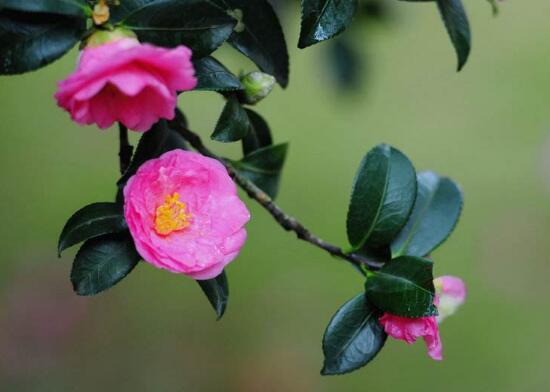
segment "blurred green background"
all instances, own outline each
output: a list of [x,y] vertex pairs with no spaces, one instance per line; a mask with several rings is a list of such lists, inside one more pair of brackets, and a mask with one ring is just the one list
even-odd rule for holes
[[[240,257],[228,269],[231,287],[230,308],[219,323],[194,281],[155,269],[143,263],[116,288],[94,298],[78,298],[72,293],[68,277],[73,251],[56,260],[56,239],[66,219],[83,204],[113,199],[117,174],[117,132],[76,126],[52,99],[56,82],[71,72],[76,60],[76,51],[44,70],[27,75],[0,79],[1,162],[0,256],[0,389],[12,391],[411,391],[542,391],[548,389],[548,327],[550,199],[550,2],[543,0],[504,2],[500,16],[494,19],[485,1],[466,1],[474,36],[472,57],[462,73],[454,73],[455,57],[434,4],[392,3],[392,21],[369,28],[356,26],[352,35],[368,61],[369,75],[355,94],[338,94],[324,66],[326,43],[301,52],[294,48],[298,35],[297,4],[284,23],[291,52],[291,82],[287,91],[277,90],[256,108],[270,121],[276,140],[292,142],[278,203],[326,240],[345,245],[345,216],[353,175],[364,153],[379,142],[391,143],[406,153],[420,170],[429,168],[454,178],[464,189],[466,201],[463,217],[453,237],[434,254],[437,275],[450,274],[463,277],[470,289],[467,304],[442,326],[445,360],[438,364],[427,357],[423,342],[411,346],[392,340],[372,364],[350,375],[329,378],[318,375],[322,363],[321,336],[335,309],[362,289],[361,277],[347,265],[283,232],[262,209],[248,202],[254,217],[249,225],[249,239]],[[224,103],[216,94],[192,93],[181,96],[180,104],[190,118],[192,127],[208,138]],[[238,70],[254,68],[225,48],[219,56]],[[239,147],[210,143],[215,150],[235,157]]]

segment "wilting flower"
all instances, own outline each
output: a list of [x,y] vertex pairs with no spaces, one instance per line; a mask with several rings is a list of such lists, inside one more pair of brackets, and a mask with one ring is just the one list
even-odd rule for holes
[[436,297],[434,302],[438,308],[439,316],[415,318],[407,318],[385,313],[379,320],[387,334],[395,339],[402,340],[410,344],[414,343],[421,336],[424,340],[428,349],[428,355],[435,360],[442,360],[442,346],[438,324],[446,317],[454,314],[459,306],[463,304],[466,294],[465,286],[461,279],[450,276],[444,276],[434,280],[434,285],[436,288]]
[[128,182],[124,190],[125,203],[124,210],[126,220],[138,251],[145,260],[154,266],[176,273],[181,273],[198,280],[211,279],[220,274],[225,266],[237,256],[246,239],[246,233],[244,226],[250,218],[249,212],[242,201],[238,198],[236,187],[222,164],[215,160],[196,153],[179,150],[174,150],[143,164],[137,172]]
[[407,318],[385,313],[379,320],[387,334],[395,339],[402,340],[410,344],[414,343],[419,337],[423,337],[428,349],[428,355],[435,360],[442,360],[442,346],[437,322],[435,317]]
[[192,90],[197,84],[191,59],[191,50],[185,46],[169,49],[140,43],[134,38],[127,36],[132,32],[118,31],[111,33],[100,32],[90,38],[89,44],[82,52],[76,71],[66,79],[60,82],[55,97],[59,105],[70,113],[73,120],[82,125],[95,123],[101,128],[106,128],[118,121],[133,130],[143,132],[149,130],[154,123],[161,119],[174,119],[178,91]]

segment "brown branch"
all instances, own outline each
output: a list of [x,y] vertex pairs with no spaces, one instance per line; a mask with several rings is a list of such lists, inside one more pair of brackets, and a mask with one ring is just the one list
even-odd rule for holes
[[288,231],[294,232],[298,238],[326,251],[333,256],[346,260],[358,267],[365,265],[371,269],[379,269],[381,264],[358,254],[351,253],[347,253],[341,248],[326,242],[311,232],[295,218],[287,214],[278,206],[273,201],[269,196],[249,180],[241,175],[228,161],[217,155],[207,148],[203,143],[199,135],[182,126],[178,126],[177,129],[188,142],[201,154],[220,161],[226,168],[229,174],[240,187],[246,192],[248,196],[256,201],[271,214],[278,224]]
[[124,174],[130,165],[133,153],[133,147],[129,144],[128,130],[125,126],[119,123],[119,155],[120,173]]

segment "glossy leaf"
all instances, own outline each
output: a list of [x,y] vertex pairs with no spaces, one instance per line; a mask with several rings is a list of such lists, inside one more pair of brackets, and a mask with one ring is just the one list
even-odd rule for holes
[[390,243],[406,223],[415,201],[417,189],[415,170],[408,158],[396,149],[384,144],[373,148],[364,158],[355,177],[347,219],[347,232],[349,241],[356,250],[366,245],[376,248]]
[[228,41],[232,46],[249,58],[264,72],[274,76],[281,86],[286,87],[288,83],[289,68],[288,63],[288,53],[283,32],[277,16],[272,7],[267,0],[211,0],[221,7],[237,21],[234,31]]
[[214,132],[211,136],[212,139],[221,142],[234,142],[243,139],[248,134],[250,127],[250,123],[246,111],[241,105],[236,96],[232,95],[228,97],[226,104],[216,125]]
[[78,295],[85,296],[95,295],[112,287],[128,275],[139,262],[140,257],[135,248],[131,237],[129,233],[125,233],[114,235],[111,234],[89,240],[83,245],[77,254],[71,272],[71,280],[74,290]]
[[247,178],[274,199],[277,195],[279,186],[282,168],[285,160],[288,148],[288,144],[284,143],[265,147],[257,150],[250,154],[244,157],[241,161],[233,162],[233,164],[240,174]]
[[128,17],[132,13],[140,9],[148,4],[160,0],[122,0],[115,5],[110,7],[110,20],[113,24],[121,21]]
[[361,293],[343,305],[332,318],[325,332],[323,339],[324,364],[321,374],[326,375],[334,375],[348,373],[365,365],[377,355],[385,343],[387,336],[378,320],[381,313],[368,303],[364,293]]
[[85,28],[84,19],[66,17],[66,16],[13,11],[0,9],[0,74],[17,74],[35,70],[47,65],[59,58],[72,48],[80,40]]
[[458,186],[449,178],[440,176],[432,172],[425,172],[417,174],[418,188],[416,202],[408,222],[391,244],[393,257],[402,255],[421,256],[428,255],[443,242],[446,240],[457,224],[460,216],[463,204],[463,196]]
[[229,294],[229,290],[227,277],[224,270],[220,275],[213,279],[207,280],[198,280],[197,282],[206,296],[208,300],[214,309],[216,313],[218,320],[221,319],[225,312],[227,306]]
[[245,109],[250,123],[250,129],[247,135],[242,141],[242,145],[243,155],[248,155],[259,149],[273,144],[271,133],[269,126],[263,117],[256,112],[250,109]]
[[410,256],[401,256],[384,265],[381,270],[368,277],[365,287],[368,300],[378,308],[386,312],[399,316],[413,318],[437,315],[437,310],[434,305],[433,262],[427,259]]
[[302,19],[300,36],[298,46],[300,48],[304,48],[325,40],[332,38],[346,29],[350,25],[357,8],[357,0],[301,0],[302,14]]
[[471,34],[468,19],[461,0],[437,0],[437,4],[441,15],[458,57],[458,72],[462,69],[468,59],[471,47]]
[[123,21],[124,25],[136,32],[140,40],[162,46],[173,47],[184,44],[193,50],[193,58],[197,59],[206,56],[212,52],[228,39],[233,31],[236,21],[223,10],[206,0],[171,0],[148,3],[130,13]]
[[122,208],[119,204],[106,202],[87,205],[71,216],[63,229],[58,242],[58,252],[60,256],[62,251],[81,242],[107,234],[120,232],[127,229]]
[[389,245],[385,245],[380,247],[376,248],[365,246],[361,248],[354,251],[354,253],[359,255],[375,263],[382,264],[391,261],[392,257],[391,250]]
[[91,11],[91,9],[84,0],[0,0],[0,9],[7,9],[17,11],[58,14],[85,17],[87,11]]
[[183,115],[179,110],[177,110],[176,118],[171,121],[161,120],[154,125],[150,130],[144,133],[139,142],[129,167],[122,177],[118,182],[119,187],[123,187],[131,176],[133,176],[143,163],[151,159],[157,158],[164,153],[176,149],[188,149],[184,139],[176,130],[179,122],[185,122]]
[[238,78],[234,75],[221,63],[212,57],[206,57],[193,62],[198,83],[195,90],[216,91],[232,91],[241,90],[242,86]]

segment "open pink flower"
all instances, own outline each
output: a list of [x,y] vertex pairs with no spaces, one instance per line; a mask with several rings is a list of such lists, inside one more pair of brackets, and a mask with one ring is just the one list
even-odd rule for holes
[[215,160],[196,153],[179,150],[174,150],[143,164],[137,172],[128,182],[124,189],[125,204],[124,209],[125,217],[137,249],[144,260],[157,267],[176,273],[181,273],[198,280],[211,279],[220,274],[225,266],[237,256],[246,239],[246,233],[244,226],[250,218],[249,212],[242,201],[238,198],[236,187],[222,164]]
[[456,277],[448,276],[443,276],[434,280],[434,284],[436,291],[435,303],[438,308],[439,317],[407,318],[385,313],[379,320],[387,334],[395,339],[402,340],[410,344],[414,343],[418,338],[422,337],[427,345],[428,351],[428,355],[435,360],[442,360],[442,345],[440,337],[438,324],[446,317],[455,313],[458,307],[464,303],[466,295],[466,289],[462,280]]
[[55,97],[59,105],[70,113],[73,120],[82,125],[95,123],[101,128],[108,128],[117,120],[132,130],[143,132],[149,130],[154,123],[161,119],[174,119],[177,96],[176,91],[192,90],[197,84],[191,59],[191,50],[184,46],[168,49],[140,43],[135,38],[119,38],[101,45],[89,47],[83,50],[76,71],[66,79],[60,82]]

